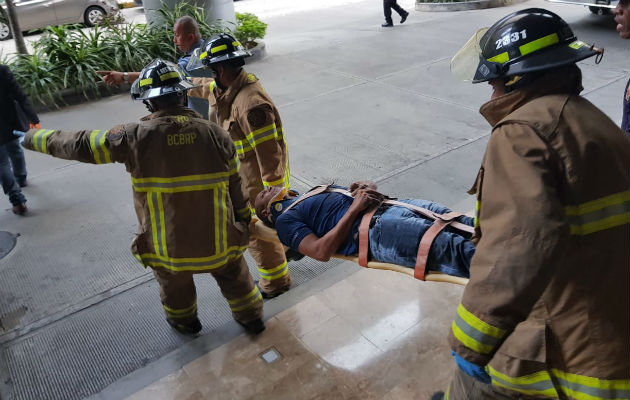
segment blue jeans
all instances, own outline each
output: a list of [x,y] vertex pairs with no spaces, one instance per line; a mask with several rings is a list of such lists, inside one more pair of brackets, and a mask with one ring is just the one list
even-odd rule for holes
[[8,153],[11,163],[14,177],[19,185],[23,185],[26,181],[27,176],[26,165],[24,154],[24,152],[20,144],[18,139],[10,142],[5,143],[6,149]]
[[4,145],[0,145],[0,181],[2,185],[4,193],[8,196],[12,205],[17,205],[27,202],[18,184],[15,179],[11,164],[7,143]]
[[[432,220],[427,219],[403,207],[389,207],[374,216],[373,226],[369,232],[369,244],[372,260],[400,265],[414,268],[419,244],[422,237],[432,224]],[[435,239],[429,253],[427,263],[427,270],[442,272],[451,275],[469,278],[470,261],[476,249],[468,236],[465,236],[447,226]],[[451,212],[448,208],[428,201],[412,199],[404,199],[399,201],[422,207],[441,214]],[[463,216],[458,218],[458,222],[473,226],[474,218]]]

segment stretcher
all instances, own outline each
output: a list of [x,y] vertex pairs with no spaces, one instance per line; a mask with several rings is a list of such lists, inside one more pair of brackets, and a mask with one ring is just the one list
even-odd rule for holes
[[[276,230],[266,225],[261,221],[253,217],[249,229],[252,236],[264,241],[273,242],[279,241]],[[424,280],[435,282],[443,282],[465,286],[468,282],[467,278],[458,277],[438,272],[429,271],[424,275]],[[394,264],[372,261],[367,261],[365,264],[366,267],[376,269],[393,271],[398,272],[414,277],[414,269],[407,267]],[[360,265],[358,256],[348,256],[336,254],[332,257],[352,261]]]

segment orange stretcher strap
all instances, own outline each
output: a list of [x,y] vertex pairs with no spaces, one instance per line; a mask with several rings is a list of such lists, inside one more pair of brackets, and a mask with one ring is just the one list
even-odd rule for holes
[[458,218],[461,214],[455,212],[451,212],[440,216],[440,218],[435,219],[432,225],[424,234],[419,244],[416,262],[414,272],[414,277],[424,281],[426,276],[426,266],[430,249],[435,239],[443,229],[454,222],[454,218]]
[[370,210],[365,212],[362,218],[359,228],[359,243],[358,260],[358,264],[363,267],[367,267],[368,261],[369,239],[369,231],[371,220],[378,208],[379,207],[375,207]]

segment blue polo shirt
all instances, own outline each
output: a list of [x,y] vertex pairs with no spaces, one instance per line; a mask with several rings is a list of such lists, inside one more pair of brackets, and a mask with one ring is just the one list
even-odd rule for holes
[[623,110],[622,120],[621,127],[628,137],[630,138],[630,80],[629,80],[624,91]]
[[[311,233],[321,237],[334,228],[352,204],[353,199],[340,193],[330,192],[313,196],[306,199],[279,216],[276,220],[275,225],[280,241],[285,245],[297,251],[302,240]],[[346,255],[352,255],[358,253],[358,230],[361,219],[359,216],[354,223],[350,234],[335,253]]]
[[[195,44],[187,54],[179,58],[178,62],[179,66],[185,70],[193,77],[213,77],[213,74],[208,70],[204,68],[196,70],[190,71],[186,69],[187,65],[194,50],[202,46],[204,40],[200,40]],[[208,119],[208,100],[206,99],[188,97],[188,107],[201,114],[204,119]]]

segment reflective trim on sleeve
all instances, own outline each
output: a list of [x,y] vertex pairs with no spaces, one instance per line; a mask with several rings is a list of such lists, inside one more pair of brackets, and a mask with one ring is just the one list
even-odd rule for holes
[[247,246],[232,246],[227,248],[224,252],[216,254],[212,256],[193,258],[181,258],[167,257],[156,254],[147,253],[139,255],[143,263],[148,266],[155,267],[161,267],[173,271],[188,271],[197,272],[210,271],[218,268],[224,265],[231,260],[242,256],[243,252],[247,249]]
[[250,218],[251,216],[251,212],[249,208],[250,207],[246,207],[236,210],[236,213],[239,218],[242,219],[246,220]]
[[452,330],[455,337],[464,345],[474,351],[481,354],[489,354],[501,343],[506,331],[491,325],[482,320],[470,312],[460,303],[457,309],[457,316],[455,320],[452,324]]
[[192,175],[169,178],[154,177],[142,178],[132,178],[132,186],[136,192],[146,192],[150,191],[171,193],[204,190],[219,188],[224,187],[229,183],[229,172],[197,175]]
[[256,216],[256,212],[255,208],[251,207],[249,207],[250,214],[253,218],[254,217]]
[[612,228],[630,223],[630,191],[625,191],[578,205],[565,207],[565,211],[570,225],[570,233],[573,235],[587,235],[596,232]]
[[266,269],[259,267],[258,268],[259,273],[262,279],[269,281],[279,279],[285,276],[289,272],[287,262],[288,261],[284,261],[281,265],[270,269]]
[[262,301],[262,296],[257,286],[253,286],[255,287],[249,293],[242,297],[232,300],[228,299],[227,301],[232,311],[232,312],[236,312],[255,307],[257,302]]
[[480,213],[481,201],[477,200],[475,204],[475,212],[474,223],[474,227],[479,227],[479,219]]
[[96,164],[111,163],[111,159],[110,152],[105,143],[106,136],[109,131],[93,130],[89,136],[89,141],[94,160]]
[[271,124],[249,133],[244,140],[235,140],[234,142],[236,149],[238,155],[242,155],[247,152],[252,150],[258,145],[270,140],[277,139],[278,137],[278,132],[275,123]]
[[189,307],[182,309],[174,309],[167,306],[163,305],[167,318],[174,319],[187,319],[193,317],[197,315],[197,302],[195,301],[193,305]]
[[47,139],[55,130],[49,130],[39,129],[34,135],[32,141],[32,145],[34,150],[44,153],[48,154],[47,147]]
[[238,158],[238,156],[235,157],[229,161],[229,173],[230,175],[237,174],[239,174],[238,173],[240,169],[240,161]]

